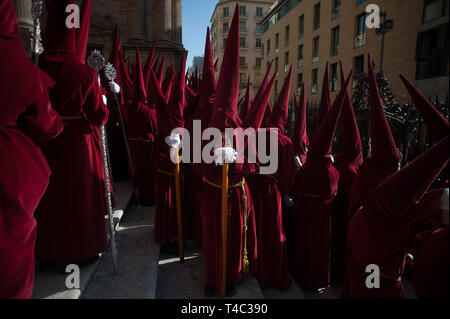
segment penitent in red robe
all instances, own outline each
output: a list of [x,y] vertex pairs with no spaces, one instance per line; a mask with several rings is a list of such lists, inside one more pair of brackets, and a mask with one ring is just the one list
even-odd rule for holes
[[0,299],[20,299],[31,298],[34,280],[34,251],[36,235],[36,221],[33,214],[48,185],[50,170],[46,160],[39,146],[57,135],[62,129],[62,121],[49,103],[48,88],[54,85],[54,81],[32,64],[26,55],[19,37],[17,20],[12,1],[8,0],[0,2],[0,50],[2,57],[0,61],[0,138]]
[[145,204],[152,204],[155,199],[155,190],[154,186],[155,180],[155,173],[150,161],[151,154],[157,126],[156,115],[156,111],[154,107],[150,107],[143,103],[139,102],[133,102],[128,107],[126,111],[128,124],[128,141],[131,155],[136,175],[136,181],[139,191],[140,200]]
[[[231,187],[242,181],[245,174],[250,174],[256,171],[254,164],[234,164],[229,166],[228,214],[227,259],[227,284],[236,284],[241,280],[242,272],[242,262],[244,242],[244,234],[243,230],[244,220],[244,214],[243,195],[246,195],[247,215],[247,247],[250,269],[254,271],[256,266],[257,249],[256,242],[256,223],[252,198],[247,183],[244,183],[244,189],[241,187]],[[205,180],[200,191],[201,196],[200,209],[202,221],[202,248],[205,264],[205,285],[209,287],[216,287],[219,291],[222,281],[222,238],[221,223],[222,191],[220,187],[216,187],[222,183],[222,166],[215,166],[215,164],[209,164],[204,167],[203,171]],[[216,186],[212,186],[209,182],[213,182]]]
[[258,247],[258,266],[255,275],[261,288],[274,288],[286,290],[290,287],[290,282],[288,272],[288,255],[286,242],[286,238],[283,228],[282,207],[283,197],[287,195],[294,182],[296,172],[297,168],[294,161],[295,156],[293,147],[290,139],[279,131],[277,135],[278,137],[278,171],[273,175],[250,175],[247,177],[252,196],[255,212]]
[[[101,151],[98,138],[98,126],[102,125],[108,120],[108,110],[102,100],[102,93],[98,80],[96,72],[86,66],[74,61],[51,62],[45,61],[41,66],[58,82],[50,94],[53,108],[57,110],[64,121],[64,131],[58,138],[46,144],[43,148],[52,171],[49,187],[38,208],[36,214],[39,226],[37,235],[36,258],[41,261],[60,262],[71,262],[91,258],[106,250],[105,209],[104,180]],[[80,86],[68,96],[65,89],[61,89],[74,78],[79,79]],[[67,75],[71,74],[73,78]]]

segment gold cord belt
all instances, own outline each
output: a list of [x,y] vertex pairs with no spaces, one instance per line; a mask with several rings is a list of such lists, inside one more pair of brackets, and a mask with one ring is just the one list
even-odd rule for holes
[[[233,185],[229,185],[228,189],[231,189],[240,187],[242,191],[242,195],[241,198],[244,209],[244,223],[243,227],[244,237],[243,260],[242,259],[243,265],[243,272],[246,274],[250,273],[249,272],[249,264],[247,248],[247,232],[248,228],[247,221],[247,213],[248,215],[247,206],[247,198],[245,188],[245,182],[246,184],[245,178],[241,178],[243,179],[238,183]],[[210,185],[217,188],[222,189],[222,186],[213,182],[212,182],[205,178],[205,182]]]
[[398,278],[394,279],[396,278],[389,276],[382,273],[380,273],[380,276],[383,278],[396,282],[400,282],[402,280],[402,276],[400,275],[399,274]]
[[149,143],[154,142],[152,140],[143,138],[128,138],[129,141],[137,141],[147,143]]
[[256,175],[261,176],[262,176],[272,179],[277,182],[278,180],[277,176],[276,176],[273,174],[261,174],[257,172],[250,174],[254,176]]
[[83,116],[79,115],[80,116],[61,116],[62,120],[78,120],[83,119]]

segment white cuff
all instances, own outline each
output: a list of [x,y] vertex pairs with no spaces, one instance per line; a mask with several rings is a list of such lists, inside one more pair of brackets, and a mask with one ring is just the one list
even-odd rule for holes
[[177,135],[171,135],[166,137],[165,139],[165,143],[171,147],[173,148],[177,148],[180,144],[181,142],[180,135],[176,134]]
[[107,105],[107,97],[104,95],[102,95],[103,101],[104,104]]
[[295,160],[297,168],[299,168],[303,166],[303,165],[299,157],[300,156],[295,156]]
[[449,188],[445,188],[441,197],[441,204],[440,206],[441,210],[445,210],[448,211],[449,209]]
[[119,94],[120,93],[120,89],[121,89],[119,85],[117,83],[113,82],[109,82],[109,86],[112,92],[117,93],[115,94]]
[[220,147],[222,148],[217,148],[214,153],[215,160],[216,165],[222,165],[225,163],[233,163],[236,161],[237,157],[237,152],[231,147]]

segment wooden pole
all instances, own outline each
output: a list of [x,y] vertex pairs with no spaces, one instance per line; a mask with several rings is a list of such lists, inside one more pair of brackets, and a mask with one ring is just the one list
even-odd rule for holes
[[174,173],[175,180],[176,202],[177,213],[178,227],[178,235],[179,249],[180,263],[184,263],[184,248],[183,225],[182,215],[181,198],[181,191],[180,172],[179,155],[179,151],[178,146],[176,150],[176,155],[177,163],[175,169],[175,175]]
[[229,184],[228,177],[228,173],[229,165],[226,163],[224,163],[222,169],[222,209],[221,216],[222,218],[221,222],[222,228],[222,283],[220,293],[220,298],[225,298],[226,294],[226,283],[227,261],[227,232],[228,210],[228,188]]

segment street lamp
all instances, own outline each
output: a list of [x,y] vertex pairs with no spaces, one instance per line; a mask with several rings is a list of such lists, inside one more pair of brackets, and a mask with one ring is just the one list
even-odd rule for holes
[[380,73],[383,73],[383,67],[384,51],[385,33],[393,29],[394,24],[394,20],[390,19],[391,20],[386,20],[387,16],[387,12],[385,11],[381,11],[379,16],[383,18],[383,22],[381,23],[379,28],[376,28],[376,34],[378,35],[382,35],[381,53],[380,62]]

